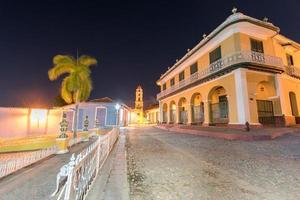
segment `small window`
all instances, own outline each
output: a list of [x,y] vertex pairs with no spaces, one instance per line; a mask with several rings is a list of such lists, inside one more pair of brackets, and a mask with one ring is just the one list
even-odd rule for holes
[[183,70],[180,74],[179,72],[179,81],[185,80],[184,79],[184,72]]
[[165,84],[164,82],[163,87],[163,88],[161,89],[166,90],[166,82]]
[[173,86],[175,85],[175,78],[172,78],[170,81],[170,85]]
[[220,59],[221,59],[222,55],[221,57],[221,46],[220,46],[211,52],[210,53],[209,55],[210,59],[210,64]]
[[289,54],[286,54],[288,66],[293,66],[294,64],[293,60],[293,56]]
[[250,39],[251,47],[251,51],[252,51],[260,53],[264,53],[263,46],[263,42],[258,40],[252,39]]
[[190,73],[191,75],[197,72],[198,70],[198,66],[197,62],[195,63],[194,64],[190,66]]

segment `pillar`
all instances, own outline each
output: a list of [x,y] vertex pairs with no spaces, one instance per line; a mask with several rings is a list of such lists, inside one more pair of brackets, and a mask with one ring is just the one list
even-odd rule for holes
[[210,100],[203,100],[204,106],[204,119],[203,126],[209,126],[210,124]]
[[[236,104],[237,108],[237,115],[238,119],[237,124],[242,124],[244,125],[247,121],[251,124],[250,118],[249,101],[248,89],[246,75],[246,70],[242,68],[241,68],[234,70],[235,82]],[[232,99],[228,99],[229,101]],[[231,123],[231,121],[228,122]]]
[[297,122],[295,122],[295,118],[292,114],[290,102],[288,90],[287,92],[284,86],[282,74],[276,74],[275,79],[276,91],[278,97],[279,95],[280,101],[281,111],[284,116],[284,121],[285,125],[293,125]]
[[178,102],[176,109],[176,116],[175,123],[178,124],[180,123],[180,110],[178,104],[179,104]]
[[188,119],[187,124],[191,125],[189,124],[192,124],[192,106],[191,108],[192,105],[191,104],[187,104],[187,121]]
[[159,123],[162,123],[163,121],[163,105],[161,101],[159,101]]

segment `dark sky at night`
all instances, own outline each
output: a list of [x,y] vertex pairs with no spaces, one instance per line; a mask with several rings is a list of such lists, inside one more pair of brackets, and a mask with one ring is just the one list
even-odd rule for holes
[[154,101],[159,88],[154,83],[169,66],[173,65],[176,59],[182,57],[188,48],[192,48],[201,40],[203,33],[209,33],[221,23],[230,15],[233,5],[245,14],[261,19],[266,15],[273,23],[281,28],[281,33],[294,40],[300,42],[300,0],[272,1],[255,0],[225,1],[178,1],[174,0],[166,1],[91,1],[76,0],[68,1],[57,0],[45,1],[28,1],[1,0],[0,5],[0,20],[1,24],[0,35],[0,106],[20,106],[45,105],[50,106],[55,96],[59,94],[60,81],[50,82],[47,76],[47,71],[52,65],[52,57],[57,54],[69,54],[76,55],[77,47],[80,53],[96,57],[99,62],[98,66],[92,68],[92,76],[94,88],[91,95],[91,99],[107,96],[117,100],[122,100],[129,105],[133,104],[136,85],[141,84],[144,89],[145,102],[148,104]]

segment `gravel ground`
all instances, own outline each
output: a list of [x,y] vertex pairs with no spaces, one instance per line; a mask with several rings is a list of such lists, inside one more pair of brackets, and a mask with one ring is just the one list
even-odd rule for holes
[[185,134],[174,133],[154,128],[138,128],[136,129],[129,129],[127,136],[127,143],[128,177],[130,185],[130,195],[133,200],[140,200],[156,199],[171,200],[182,199],[187,200],[191,199],[232,200],[239,199],[248,200],[262,200],[266,199],[273,200],[295,200],[300,199],[300,134],[289,135],[272,141],[259,141],[253,142],[231,141]]

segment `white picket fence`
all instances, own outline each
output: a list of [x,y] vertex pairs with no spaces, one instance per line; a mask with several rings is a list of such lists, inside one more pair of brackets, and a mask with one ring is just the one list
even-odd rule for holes
[[30,152],[26,152],[22,153],[22,156],[15,157],[13,156],[9,158],[9,157],[0,161],[0,178],[8,175],[22,168],[32,164],[53,154],[56,153],[57,149],[57,147],[58,146],[54,145],[48,148]]
[[71,200],[84,199],[90,187],[100,170],[102,166],[105,162],[114,144],[119,136],[119,128],[115,128],[108,133],[104,135],[100,135],[96,141],[76,156],[73,154],[70,159],[69,163],[61,167],[60,171],[57,176],[56,185],[57,183],[56,189],[51,196],[58,200],[62,199],[67,200]]

